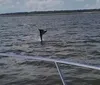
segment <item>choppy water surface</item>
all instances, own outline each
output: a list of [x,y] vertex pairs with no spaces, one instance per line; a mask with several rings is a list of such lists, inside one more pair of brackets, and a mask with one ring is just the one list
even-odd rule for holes
[[[43,57],[50,58],[58,59],[82,63],[96,66],[100,66],[100,13],[81,13],[79,14],[59,14],[55,15],[49,14],[51,15],[44,15],[24,16],[3,17],[0,17],[0,52],[3,53],[13,53],[23,55],[39,56]],[[60,78],[54,63],[48,62],[39,61],[23,59],[18,58],[14,57],[10,57],[0,56],[0,85],[62,85]],[[100,71],[73,66],[61,64],[59,64],[64,75],[65,80],[68,85],[100,85]],[[39,34],[38,29],[40,29],[38,28],[47,29],[48,32],[43,36],[44,42],[42,46],[40,43]]]

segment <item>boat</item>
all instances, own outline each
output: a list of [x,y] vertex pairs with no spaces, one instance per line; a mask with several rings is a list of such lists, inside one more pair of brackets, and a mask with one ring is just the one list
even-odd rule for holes
[[76,66],[88,68],[98,70],[100,70],[100,67],[89,65],[79,63],[71,62],[63,60],[53,59],[45,58],[37,56],[36,57],[23,55],[18,55],[10,53],[0,53],[0,56],[4,56],[11,57],[9,56],[14,57],[22,58],[29,59],[30,59],[42,61],[51,62],[55,63],[55,65],[59,74],[60,77],[63,85],[67,85],[64,79],[63,74],[61,71],[60,66],[59,68],[59,63],[62,64],[66,64]]

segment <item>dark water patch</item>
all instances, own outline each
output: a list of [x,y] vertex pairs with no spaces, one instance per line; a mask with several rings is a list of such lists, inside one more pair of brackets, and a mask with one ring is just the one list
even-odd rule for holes
[[50,68],[53,67],[51,68],[55,67],[54,63],[50,63],[50,62],[47,63],[43,61],[38,61],[34,60],[36,61],[25,61],[21,63],[18,63],[18,65],[28,65],[37,66],[50,67]]
[[53,45],[62,44],[62,42],[61,41],[57,41],[53,40],[54,41],[51,40],[49,41],[45,41],[43,42],[45,46],[49,45]]
[[24,24],[19,24],[16,26],[20,27],[24,26]]
[[90,39],[83,42],[88,43],[90,42],[91,43],[100,43],[100,40],[96,40]]
[[76,32],[68,32],[68,34],[72,35],[76,35],[77,33],[78,32],[74,33]]
[[11,81],[10,83],[4,84],[7,85],[36,85],[33,80],[29,79],[20,79],[22,80],[12,81],[14,82]]
[[0,59],[4,58],[8,58],[8,56],[0,56]]
[[[36,79],[40,79],[36,81],[40,81],[41,83],[41,85],[52,85],[50,84],[55,85],[63,85],[61,80],[60,79],[59,75],[53,75],[49,76],[38,76],[38,78]],[[44,82],[46,83],[43,83]],[[38,85],[38,84],[37,83],[37,85]]]
[[91,84],[87,83],[87,81],[83,79],[79,78],[78,78],[66,77],[70,80],[66,81],[68,85],[81,85],[79,84],[84,85],[89,85]]
[[73,58],[71,57],[76,58],[84,58],[85,57],[86,59],[87,55],[86,52],[81,50],[77,51],[79,50],[71,49],[65,49],[67,50],[55,53],[55,55],[62,59],[65,58],[63,59],[68,58]]
[[36,27],[36,24],[31,23],[27,24],[31,27]]
[[22,50],[18,49],[20,50],[12,50],[11,52],[18,54],[20,54],[24,51]]
[[88,56],[88,59],[93,60],[99,60],[100,58],[99,54],[98,56],[94,55],[96,56],[93,55],[92,56]]
[[87,81],[91,84],[89,85],[99,85],[100,83],[100,79],[95,79],[91,81]]
[[90,52],[91,55],[95,55],[96,57],[96,55],[100,55],[100,51],[96,50]]
[[2,79],[6,77],[6,74],[0,74],[0,79]]
[[[68,85],[80,85],[80,83],[83,85],[99,85],[100,81],[97,83],[93,83],[95,84],[91,83],[97,81],[95,80],[100,80],[99,78],[100,76],[100,72],[96,70],[86,68],[78,67],[74,66],[76,67],[70,65],[66,65],[62,64],[63,65],[59,64],[61,69],[62,69],[62,71],[64,75],[66,81]],[[83,74],[85,75],[82,75]]]
[[9,26],[7,25],[1,25],[2,29],[0,29],[0,30],[4,30],[6,26],[7,27]]
[[7,51],[5,48],[5,50],[1,52],[6,53],[12,53],[19,54],[23,53],[23,50],[12,50],[8,49]]
[[2,63],[0,63],[0,66],[4,66],[8,64]]
[[81,47],[79,48],[84,47],[96,47],[96,45],[92,44],[84,44],[82,45],[78,44],[80,45],[76,44],[71,45],[75,47]]
[[3,46],[7,47],[12,47],[14,45],[12,44],[7,44]]
[[5,56],[0,56],[0,59],[7,57],[6,56],[4,57]]

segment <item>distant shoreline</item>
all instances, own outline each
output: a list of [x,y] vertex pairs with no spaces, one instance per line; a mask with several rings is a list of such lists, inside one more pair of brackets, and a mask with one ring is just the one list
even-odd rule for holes
[[100,12],[100,9],[84,9],[82,10],[62,10],[56,11],[58,10],[52,11],[41,11],[27,12],[22,12],[8,13],[0,14],[0,16],[19,16],[24,15],[25,16],[32,15],[36,15],[40,14],[38,15],[45,14],[65,14],[76,13],[80,13],[87,12],[85,13],[92,12]]

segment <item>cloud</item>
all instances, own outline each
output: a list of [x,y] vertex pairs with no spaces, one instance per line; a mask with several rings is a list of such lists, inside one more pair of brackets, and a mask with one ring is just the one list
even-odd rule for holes
[[100,1],[100,0],[96,0],[96,3],[99,3]]
[[84,2],[84,0],[75,0],[78,2]]
[[0,0],[0,5],[7,5],[12,3],[14,1],[12,0]]
[[0,0],[0,4],[4,3],[6,1],[8,0],[3,1],[5,0]]
[[85,8],[94,9],[100,8],[100,0],[96,0],[94,4],[87,4],[83,7]]
[[14,7],[13,4],[13,0],[0,0],[0,6],[3,8],[7,8],[8,9]]
[[100,0],[96,0],[96,4],[92,7],[99,8],[100,8]]
[[0,10],[10,12],[19,12],[23,11],[21,12],[26,11],[43,11],[46,10],[44,11],[51,10],[62,10],[64,7],[64,0],[0,0]]
[[27,9],[32,10],[38,10],[36,11],[40,10],[38,11],[47,10],[54,10],[61,9],[63,7],[64,3],[64,1],[62,0],[28,0],[26,3],[26,5]]
[[96,8],[100,8],[100,0],[0,0],[0,13],[11,12],[17,12],[32,11],[41,11],[56,10],[62,10],[66,9],[64,10],[73,9],[89,9],[93,8],[92,9]]

